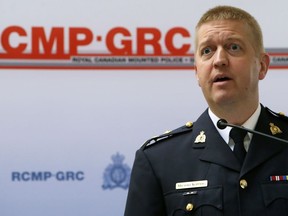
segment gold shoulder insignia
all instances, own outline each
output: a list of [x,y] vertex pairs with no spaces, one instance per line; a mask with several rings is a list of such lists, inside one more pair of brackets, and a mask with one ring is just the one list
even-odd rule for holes
[[144,150],[146,148],[158,142],[158,141],[166,139],[177,135],[192,131],[193,125],[193,123],[191,122],[187,122],[185,125],[176,129],[171,131],[167,131],[162,134],[158,136],[155,136],[149,139],[143,144],[141,148]]

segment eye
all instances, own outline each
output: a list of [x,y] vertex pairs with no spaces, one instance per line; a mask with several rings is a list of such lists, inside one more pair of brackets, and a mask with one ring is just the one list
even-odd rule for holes
[[201,55],[207,55],[211,53],[212,49],[209,47],[207,47],[203,49],[201,53],[203,54]]
[[241,50],[241,47],[237,44],[230,44],[229,47],[230,50],[233,51],[237,51]]

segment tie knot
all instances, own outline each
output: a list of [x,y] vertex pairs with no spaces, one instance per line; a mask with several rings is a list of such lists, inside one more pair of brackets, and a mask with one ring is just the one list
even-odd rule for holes
[[246,137],[247,132],[238,128],[232,128],[230,132],[230,137],[232,138],[235,143],[243,143],[244,139],[245,135]]

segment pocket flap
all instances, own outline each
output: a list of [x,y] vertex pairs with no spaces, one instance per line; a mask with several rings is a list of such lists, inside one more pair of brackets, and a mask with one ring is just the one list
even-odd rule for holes
[[220,210],[224,209],[223,208],[223,202],[222,204],[223,196],[223,190],[221,186],[216,186],[218,187],[211,187],[203,189],[197,189],[189,191],[185,190],[181,191],[182,190],[176,191],[178,192],[168,194],[165,196],[168,215],[177,210],[181,210],[186,211],[188,210],[186,208],[188,204],[193,204],[193,211],[196,210],[201,207],[206,206],[211,206]]
[[262,184],[262,191],[266,207],[268,206],[276,200],[279,199],[284,199],[288,200],[288,184],[287,182],[281,183],[282,182],[277,183],[274,182],[270,183]]

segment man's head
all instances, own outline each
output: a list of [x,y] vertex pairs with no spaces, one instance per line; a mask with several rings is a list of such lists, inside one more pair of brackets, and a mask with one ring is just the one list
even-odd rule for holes
[[[245,11],[237,8],[226,6],[220,6],[212,9],[205,13],[200,20],[196,28],[195,63],[195,69],[198,83],[201,88],[207,102],[212,111],[220,116],[219,112],[226,113],[233,110],[238,111],[245,109],[246,115],[253,114],[259,103],[258,82],[265,78],[269,64],[269,56],[264,52],[261,29],[255,19]],[[236,116],[234,112],[233,116]]]

